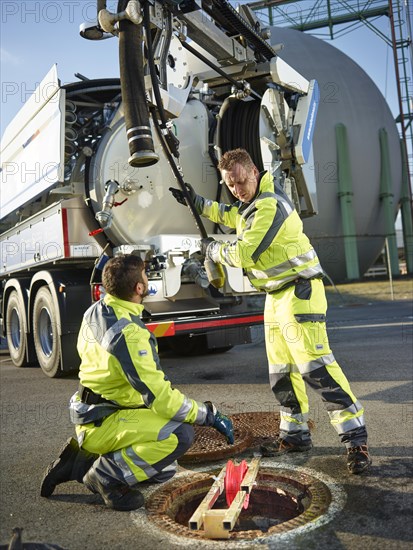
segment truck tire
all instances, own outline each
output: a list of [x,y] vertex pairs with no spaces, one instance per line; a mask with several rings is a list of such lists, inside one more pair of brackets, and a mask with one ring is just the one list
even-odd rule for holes
[[27,356],[28,339],[27,334],[27,322],[26,313],[23,301],[16,290],[13,290],[10,294],[7,304],[6,316],[7,338],[7,343],[11,359],[13,363],[16,367],[23,367],[28,365]]
[[36,355],[40,366],[43,372],[49,377],[54,378],[62,376],[63,372],[60,367],[60,337],[58,332],[57,319],[57,314],[53,299],[51,294],[47,287],[41,287],[38,291],[35,298],[33,310],[33,336]]

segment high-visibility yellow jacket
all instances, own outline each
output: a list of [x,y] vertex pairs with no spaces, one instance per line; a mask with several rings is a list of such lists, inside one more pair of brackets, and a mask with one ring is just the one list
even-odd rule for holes
[[271,173],[265,172],[260,179],[258,191],[251,203],[245,203],[238,201],[231,205],[220,203],[197,196],[195,203],[200,214],[214,222],[236,229],[238,239],[231,243],[218,241],[211,246],[208,251],[214,261],[225,265],[244,268],[250,281],[257,289],[272,292],[277,290],[299,277],[307,279],[323,275],[323,271],[316,253],[309,240],[303,231],[303,224],[297,212],[289,199],[280,186],[275,184]]
[[148,408],[162,417],[180,422],[204,424],[209,410],[204,403],[199,403],[187,397],[177,389],[173,389],[170,382],[162,370],[158,356],[156,338],[145,326],[140,317],[143,309],[142,305],[123,300],[107,294],[104,299],[91,306],[85,313],[78,338],[78,350],[81,360],[79,376],[81,384],[110,402],[91,405],[81,402],[78,393],[73,396],[70,404],[71,418],[75,424],[85,424],[95,421],[123,408]]

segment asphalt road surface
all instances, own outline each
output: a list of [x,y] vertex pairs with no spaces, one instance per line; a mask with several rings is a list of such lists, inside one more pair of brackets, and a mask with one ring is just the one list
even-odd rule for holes
[[[310,392],[310,416],[316,424],[313,435],[314,449],[310,452],[271,460],[275,466],[310,471],[324,479],[338,494],[332,499],[335,506],[319,526],[290,536],[288,540],[271,538],[258,544],[210,541],[198,542],[170,534],[152,526],[144,510],[128,513],[115,512],[104,508],[99,497],[91,494],[80,484],[73,482],[59,486],[51,499],[39,497],[39,486],[43,471],[73,430],[68,418],[67,402],[77,386],[77,378],[47,379],[38,368],[18,369],[12,366],[7,354],[0,355],[1,406],[0,472],[1,490],[0,548],[7,548],[14,527],[23,527],[24,548],[36,548],[34,542],[41,543],[37,548],[61,548],[76,550],[146,548],[168,550],[172,548],[279,548],[285,544],[289,549],[411,549],[413,538],[413,466],[413,412],[412,387],[413,311],[411,301],[375,302],[370,305],[330,308],[329,313],[329,335],[333,352],[349,378],[352,390],[365,407],[373,465],[368,475],[352,476],[346,472],[344,452],[318,398]],[[213,400],[225,413],[276,410],[269,387],[262,331],[255,329],[252,343],[234,348],[226,353],[183,358],[164,352],[161,359],[165,372],[177,387],[196,400]]]

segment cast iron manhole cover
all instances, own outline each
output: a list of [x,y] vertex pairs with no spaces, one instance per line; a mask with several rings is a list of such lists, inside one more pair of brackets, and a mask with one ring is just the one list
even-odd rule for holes
[[214,461],[237,455],[244,451],[252,445],[253,438],[251,433],[244,428],[240,427],[234,425],[234,445],[227,444],[223,436],[212,428],[198,426],[194,426],[195,432],[194,442],[189,450],[179,459],[179,463],[192,463]]
[[247,412],[245,413],[239,413],[231,416],[234,426],[248,430],[251,434],[253,438],[253,445],[255,446],[260,444],[266,440],[274,440],[279,435],[280,415],[278,412]]
[[[195,432],[194,442],[190,449],[179,460],[180,463],[196,463],[220,460],[228,457],[232,457],[243,452],[249,448],[257,447],[266,441],[275,439],[279,435],[280,416],[278,412],[247,412],[230,415],[234,428],[235,441],[233,445],[228,445],[223,436],[213,429],[200,426],[194,426]],[[313,422],[309,421],[310,431],[314,426]]]

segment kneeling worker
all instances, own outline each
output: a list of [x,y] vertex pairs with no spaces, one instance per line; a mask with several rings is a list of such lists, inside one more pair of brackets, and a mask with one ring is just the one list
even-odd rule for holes
[[229,443],[233,443],[233,427],[230,419],[218,412],[211,402],[201,403],[191,399],[172,387],[160,366],[155,337],[145,326],[140,317],[143,310],[142,300],[147,295],[148,281],[142,259],[132,254],[113,258],[107,262],[103,271],[103,286],[108,294],[86,311],[78,338],[78,350],[81,358],[79,390],[72,397],[70,403],[71,420],[76,426],[77,441],[72,438],[67,442],[57,459],[49,465],[41,483],[41,495],[49,498],[57,485],[72,480],[81,482],[94,493],[100,494],[108,508],[126,511],[143,506],[144,498],[137,488],[139,483],[145,481],[164,482],[176,473],[176,460],[186,452],[193,442],[194,432],[192,424],[212,426],[224,435]]

